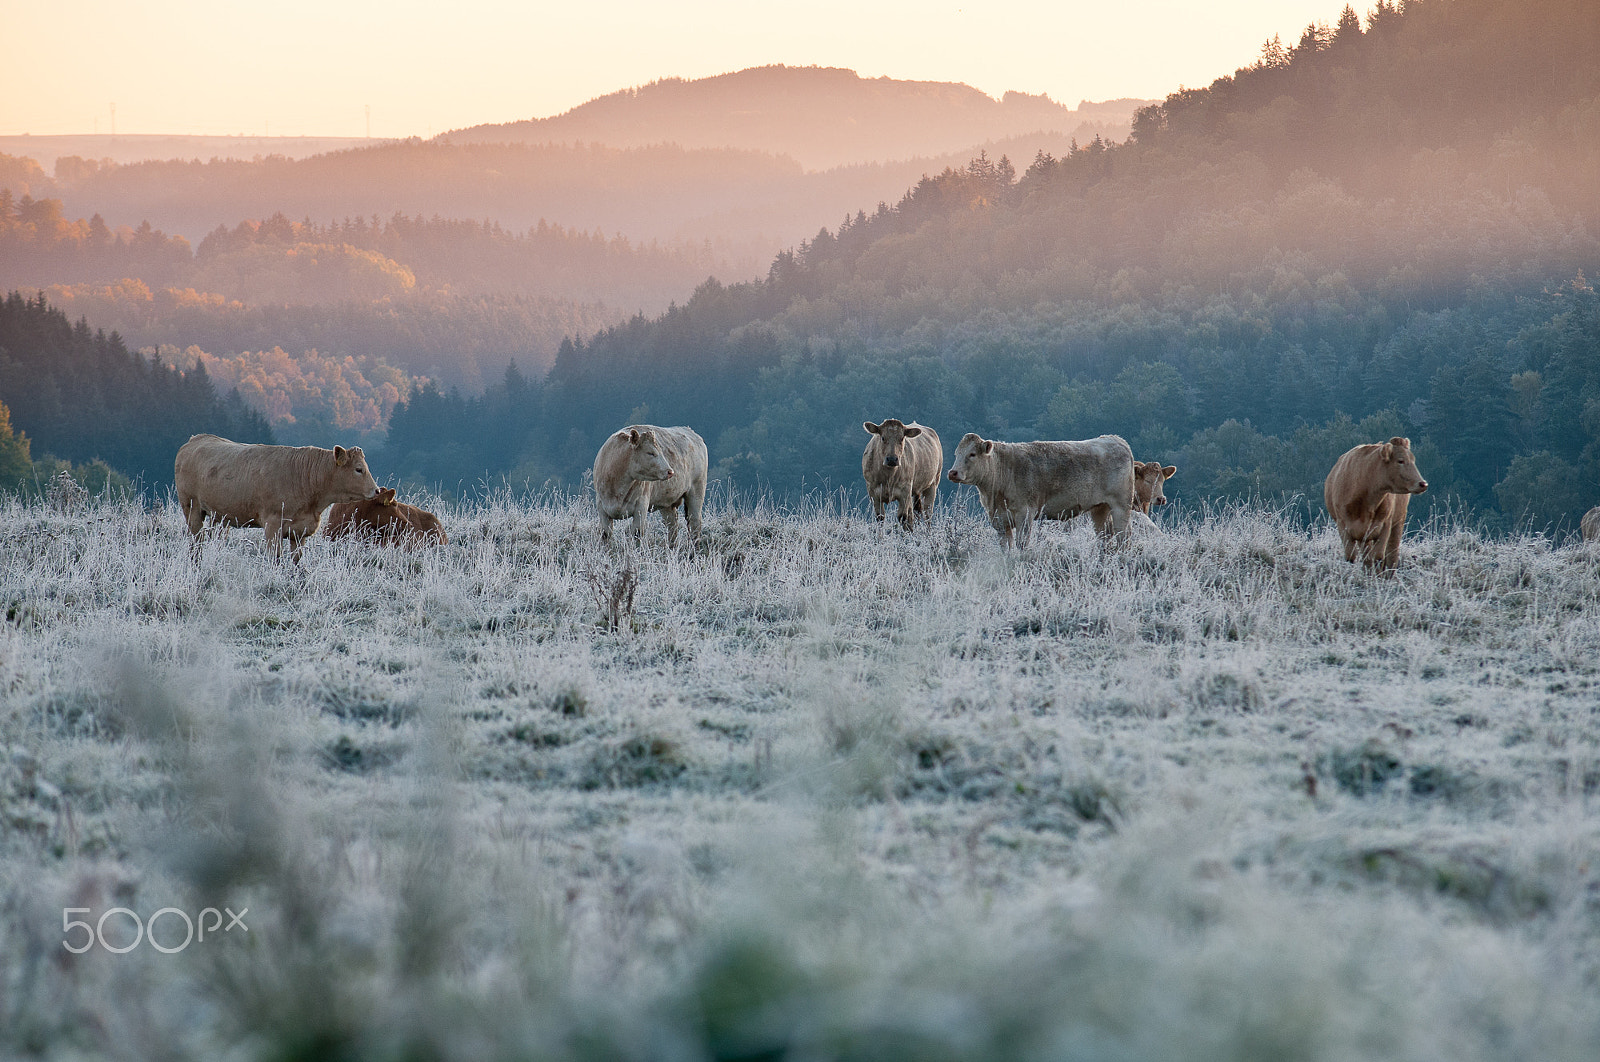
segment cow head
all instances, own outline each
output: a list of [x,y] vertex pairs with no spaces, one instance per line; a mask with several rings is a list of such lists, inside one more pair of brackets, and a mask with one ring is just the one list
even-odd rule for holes
[[975,433],[968,433],[962,437],[955,450],[953,465],[948,474],[949,481],[975,483],[989,478],[993,461],[994,441],[983,439]]
[[923,429],[919,426],[907,426],[897,419],[889,418],[879,424],[864,422],[864,430],[879,437],[883,464],[889,467],[897,467],[903,459],[905,449],[904,440],[921,436]]
[[1148,515],[1152,506],[1168,504],[1164,494],[1164,482],[1177,472],[1176,466],[1162,466],[1157,460],[1148,462],[1135,462],[1134,469],[1135,473],[1133,507],[1144,514]]
[[334,466],[331,485],[335,501],[356,501],[375,498],[379,489],[369,469],[361,447],[348,449],[336,445],[333,449]]
[[1428,485],[1418,471],[1408,438],[1396,436],[1382,446],[1382,458],[1389,491],[1393,493],[1419,494],[1428,490]]
[[627,434],[629,445],[629,476],[633,479],[645,481],[661,481],[670,478],[674,472],[653,430],[647,429],[629,428]]
[[392,507],[396,505],[396,492],[394,488],[381,488],[373,500],[380,506]]

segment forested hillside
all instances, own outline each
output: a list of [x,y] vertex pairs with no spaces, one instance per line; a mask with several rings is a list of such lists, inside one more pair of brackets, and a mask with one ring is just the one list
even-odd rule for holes
[[0,187],[0,287],[95,285],[133,279],[152,287],[188,287],[252,305],[368,302],[434,290],[464,295],[507,294],[615,304],[627,310],[662,309],[713,273],[757,273],[755,260],[733,262],[709,244],[636,245],[624,237],[571,229],[542,220],[524,232],[509,230],[495,222],[422,217],[350,218],[326,225],[292,221],[282,213],[213,228],[193,249],[184,237],[168,235],[147,223],[113,231],[98,212],[88,219],[67,220],[61,200],[14,195]]
[[1589,283],[1600,261],[1600,8],[1580,0],[1413,0],[1311,27],[1291,46],[1269,40],[1257,64],[1140,112],[1131,141],[1036,157],[1023,169],[985,157],[920,182],[900,199],[780,254],[759,283],[703,285],[684,305],[565,345],[542,388],[492,389],[483,406],[522,402],[510,435],[491,440],[495,418],[463,414],[468,400],[428,394],[421,404],[461,403],[450,415],[396,411],[385,469],[449,481],[518,468],[576,483],[607,431],[635,419],[696,425],[708,439],[721,475],[784,493],[857,481],[862,419],[913,415],[954,441],[967,429],[1007,438],[1126,434],[1138,455],[1179,464],[1168,495],[1185,500],[1255,491],[1319,496],[1331,458],[1358,439],[1412,434],[1433,489],[1418,509],[1456,502],[1501,519],[1564,520],[1600,498],[1600,453],[1600,311]]
[[[50,175],[34,159],[0,155],[0,291],[45,292],[51,304],[119,333],[133,349],[201,349],[215,370],[227,358],[242,382],[275,350],[315,367],[344,358],[477,394],[513,360],[537,376],[549,369],[563,336],[586,337],[635,313],[658,315],[713,275],[729,282],[761,276],[775,251],[864,204],[897,198],[918,176],[967,161],[969,146],[992,136],[996,152],[1067,151],[1074,131],[1126,129],[1137,100],[1082,105],[1076,113],[1045,99],[1011,94],[999,102],[965,86],[861,79],[849,71],[765,69],[699,82],[673,82],[612,95],[559,118],[562,143],[518,142],[522,133],[363,143],[305,158],[269,154],[252,138],[147,138],[150,144],[235,157],[138,159],[133,139],[96,158],[61,152],[69,138],[11,138],[52,151]],[[286,433],[329,419],[336,402],[284,379],[244,393]],[[852,136],[865,162],[809,173],[792,156],[856,119],[872,118]],[[748,145],[727,121],[730,91],[778,108],[756,123],[766,140]],[[910,125],[913,110],[922,133],[870,143],[885,128]],[[904,152],[948,148],[961,152],[907,159]],[[77,138],[85,152],[107,146],[97,138]],[[294,394],[294,408],[281,416],[283,394]]]
[[542,371],[550,365],[563,335],[586,335],[625,316],[602,302],[608,296],[627,308],[663,307],[713,273],[729,267],[709,246],[650,247],[542,223],[522,234],[491,223],[419,218],[355,219],[327,226],[291,221],[281,214],[214,230],[197,247],[146,225],[113,232],[100,217],[67,221],[59,199],[15,198],[0,188],[0,289],[44,290],[52,304],[120,334],[132,347],[197,346],[218,356],[283,348],[297,353],[318,350],[374,361],[477,391],[484,385],[483,364],[494,379],[510,358]]
[[473,127],[444,134],[435,139],[451,144],[600,142],[615,147],[637,147],[666,142],[689,148],[735,148],[788,156],[813,170],[875,162],[931,157],[1016,135],[1041,132],[1121,140],[1136,107],[1144,101],[1124,100],[1080,104],[1077,110],[1043,96],[1008,91],[999,101],[965,84],[863,78],[849,69],[773,65],[698,79],[669,78],[602,96],[554,117]]
[[48,455],[81,465],[97,460],[151,488],[171,483],[175,451],[192,433],[211,432],[242,441],[273,441],[265,420],[243,403],[236,391],[220,398],[202,366],[188,374],[128,351],[119,335],[91,330],[84,320],[73,325],[62,311],[49,305],[43,297],[25,298],[14,292],[0,301],[0,403],[9,408],[9,429],[28,436],[33,460]]

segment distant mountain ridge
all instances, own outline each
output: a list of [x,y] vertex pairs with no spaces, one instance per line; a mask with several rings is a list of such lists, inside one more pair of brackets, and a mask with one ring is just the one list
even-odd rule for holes
[[1154,101],[1126,99],[1082,104],[1075,110],[1044,96],[1008,91],[999,101],[966,84],[862,77],[847,68],[772,65],[693,80],[670,78],[607,94],[551,118],[476,126],[443,134],[435,139],[449,144],[597,142],[617,149],[672,142],[686,149],[731,148],[787,155],[812,170],[947,154],[983,143],[1038,132],[1123,139],[1136,109]]
[[98,162],[108,159],[122,165],[152,160],[188,159],[248,159],[274,156],[296,159],[379,144],[383,139],[352,137],[260,135],[221,136],[170,134],[96,134],[80,134],[0,136],[0,153],[33,158],[48,172],[58,159],[73,156]]

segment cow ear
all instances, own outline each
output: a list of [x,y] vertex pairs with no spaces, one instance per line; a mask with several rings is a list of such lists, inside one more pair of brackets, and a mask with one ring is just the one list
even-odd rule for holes
[[1410,442],[1408,438],[1396,436],[1391,438],[1390,445],[1402,448],[1409,448]]
[[869,421],[863,422],[864,430],[872,434],[880,434],[881,426]]
[[1166,466],[1161,469],[1164,480],[1165,479],[1169,479],[1175,474],[1177,470],[1176,466]]
[[994,445],[994,441],[990,440],[982,440],[982,446],[981,453],[985,454],[989,454],[993,451]]
[[906,438],[912,438],[922,435],[922,427],[909,427],[904,430],[903,435]]
[[349,452],[341,446],[336,445],[333,451],[335,463],[339,466],[345,466],[349,461],[350,457]]
[[1381,451],[1381,458],[1385,463],[1394,461],[1394,444],[1391,442],[1382,444]]
[[637,429],[629,429],[629,440],[632,445],[637,446],[639,442],[640,434]]
[[385,504],[391,504],[395,502],[396,498],[396,491],[392,488],[384,488],[381,492],[380,501]]

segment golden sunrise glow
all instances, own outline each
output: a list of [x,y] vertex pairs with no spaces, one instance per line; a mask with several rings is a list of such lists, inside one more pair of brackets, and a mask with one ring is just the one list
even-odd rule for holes
[[1128,0],[1124,2],[844,2],[762,5],[716,0],[663,4],[641,0],[561,5],[469,0],[449,5],[385,0],[286,1],[273,5],[164,0],[133,4],[93,0],[61,0],[51,4],[18,5],[6,15],[8,37],[34,44],[11,49],[0,69],[0,135],[116,132],[220,135],[425,136],[468,125],[550,116],[608,92],[665,77],[697,78],[764,64],[842,66],[869,77],[964,82],[997,97],[1008,90],[1048,94],[1059,102],[1162,96],[1182,84],[1199,85],[1254,60],[1263,39],[1275,32],[1293,40],[1308,21],[1334,21],[1342,4],[1333,0]]

